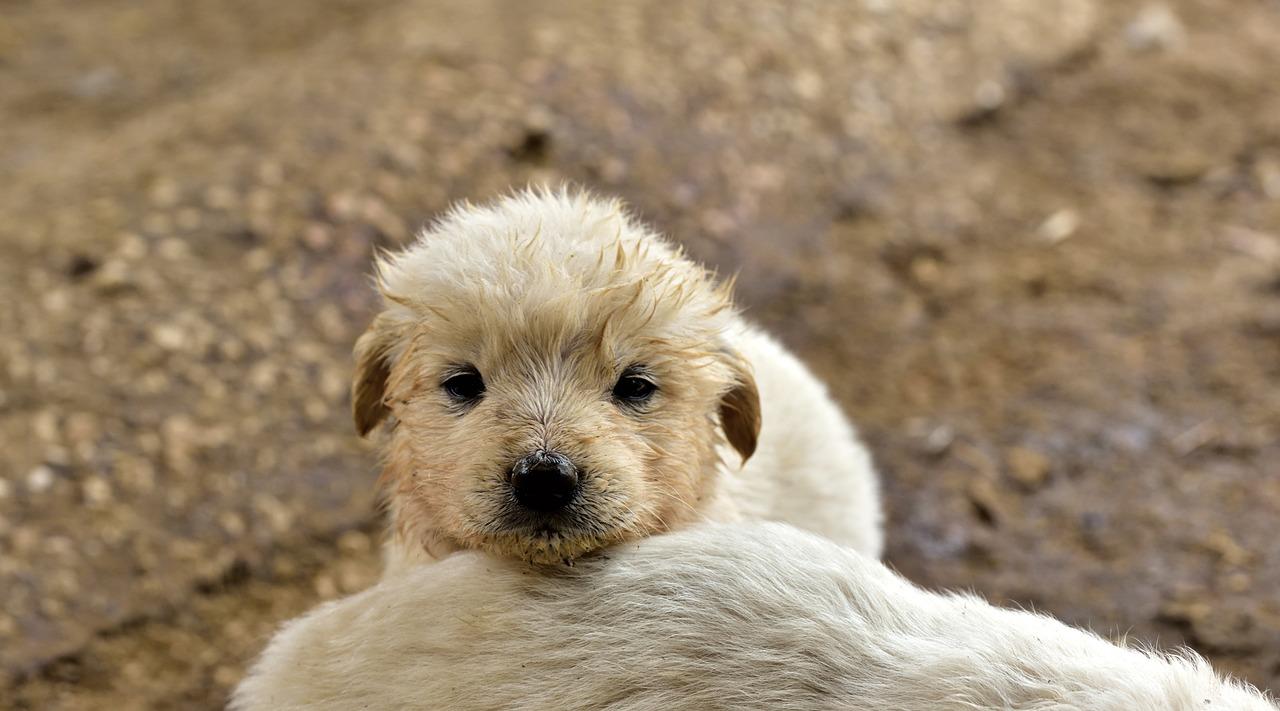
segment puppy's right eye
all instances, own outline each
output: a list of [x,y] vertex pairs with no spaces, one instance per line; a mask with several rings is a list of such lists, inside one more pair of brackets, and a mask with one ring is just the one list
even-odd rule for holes
[[458,403],[472,403],[479,400],[483,395],[486,389],[485,384],[479,372],[472,367],[456,372],[445,379],[442,384],[442,388],[451,399]]

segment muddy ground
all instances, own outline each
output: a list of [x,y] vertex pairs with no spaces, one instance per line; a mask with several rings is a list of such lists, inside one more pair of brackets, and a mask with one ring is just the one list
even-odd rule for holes
[[350,346],[374,308],[365,276],[374,247],[394,247],[455,198],[482,198],[527,181],[573,180],[616,194],[723,272],[738,272],[742,302],[826,377],[871,444],[885,477],[891,564],[926,586],[961,587],[1160,646],[1193,645],[1223,669],[1280,692],[1280,217],[1280,5],[1273,0],[1054,0],[797,2],[555,3],[356,0],[190,3],[177,0],[8,1],[0,17],[0,545],[0,705],[28,708],[216,708],[275,626],[313,603],[364,587],[375,574],[374,450],[351,432],[346,391]]

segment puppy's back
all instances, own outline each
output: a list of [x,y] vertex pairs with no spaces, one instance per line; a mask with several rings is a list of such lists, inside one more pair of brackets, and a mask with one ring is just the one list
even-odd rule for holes
[[469,552],[415,570],[292,622],[278,635],[233,700],[232,709],[620,709],[633,711],[743,709],[1076,709],[1276,709],[1254,690],[1221,680],[1195,655],[1169,658],[1123,648],[1040,615],[996,608],[972,597],[935,595],[916,588],[874,561],[784,525],[706,525],[621,546],[569,569],[539,570]]

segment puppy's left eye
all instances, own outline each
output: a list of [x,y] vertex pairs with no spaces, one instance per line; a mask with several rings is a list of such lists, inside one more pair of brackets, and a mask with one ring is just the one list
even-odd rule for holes
[[613,387],[612,394],[619,402],[631,404],[641,404],[650,399],[658,389],[657,385],[640,371],[629,367],[621,376]]

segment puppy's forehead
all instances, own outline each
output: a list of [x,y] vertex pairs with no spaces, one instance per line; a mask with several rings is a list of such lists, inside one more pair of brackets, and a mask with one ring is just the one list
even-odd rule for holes
[[452,211],[432,227],[424,231],[411,247],[379,264],[384,290],[399,291],[405,296],[422,296],[453,281],[464,280],[533,291],[541,284],[563,282],[587,288],[602,287],[635,278],[665,266],[687,272],[689,278],[700,276],[701,270],[660,237],[629,217],[618,202],[595,200],[580,195],[524,193],[481,207],[463,206]]
[[469,346],[476,350],[526,349],[546,353],[595,339],[607,346],[626,348],[713,340],[729,325],[732,312],[727,290],[718,288],[708,272],[657,235],[629,217],[617,201],[601,201],[574,194],[523,193],[486,206],[457,208],[404,251],[379,262],[379,284],[389,303],[410,311],[408,315],[433,332],[439,346],[455,348]]

